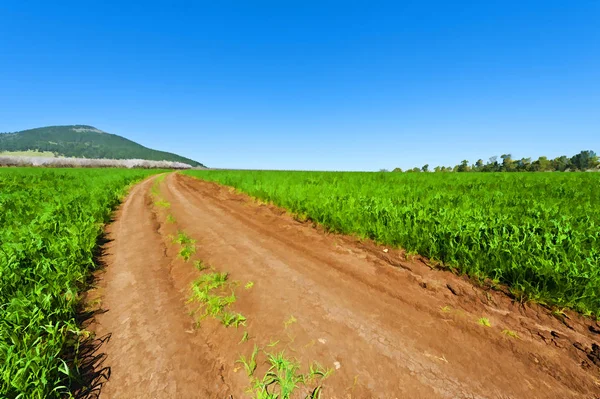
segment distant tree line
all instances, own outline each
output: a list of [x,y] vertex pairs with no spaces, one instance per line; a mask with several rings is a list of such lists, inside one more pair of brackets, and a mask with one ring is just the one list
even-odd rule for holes
[[[405,171],[408,172],[510,172],[534,172],[557,171],[563,172],[568,171],[579,171],[596,170],[600,168],[600,163],[599,158],[594,151],[588,150],[579,153],[571,157],[563,156],[557,157],[553,159],[549,159],[545,156],[541,156],[533,162],[531,158],[512,159],[511,154],[502,154],[499,160],[497,156],[492,156],[486,164],[481,158],[473,164],[469,164],[469,160],[463,160],[459,165],[451,166],[437,166],[431,170],[429,164],[425,164],[420,168],[416,167]],[[393,172],[402,172],[402,168],[395,168]]]

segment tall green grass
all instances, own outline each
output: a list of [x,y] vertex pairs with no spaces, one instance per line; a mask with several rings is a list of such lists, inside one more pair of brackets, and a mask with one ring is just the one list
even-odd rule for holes
[[76,321],[76,312],[81,300],[80,292],[86,288],[86,279],[94,268],[93,254],[103,224],[109,220],[112,209],[119,203],[128,185],[158,171],[111,169],[58,169],[0,168],[0,398],[57,398],[70,396],[72,387],[81,383],[77,360],[69,362],[77,352],[79,343],[84,335]]
[[516,295],[555,305],[574,308],[584,313],[598,315],[600,310],[600,173],[493,173],[489,174],[441,173],[402,174],[397,173],[287,172],[267,171],[185,171],[189,175],[234,187],[262,200],[272,202],[300,215],[304,215],[336,232],[357,234],[389,245],[398,246],[444,263],[472,276],[487,277],[510,286]]

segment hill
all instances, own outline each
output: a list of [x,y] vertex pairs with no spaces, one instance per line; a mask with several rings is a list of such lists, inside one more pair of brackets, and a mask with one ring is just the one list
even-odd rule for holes
[[31,129],[13,133],[0,133],[0,151],[16,152],[31,151],[50,152],[57,156],[85,158],[114,159],[141,159],[157,161],[169,161],[186,163],[192,166],[205,166],[199,162],[172,153],[150,149],[123,137],[117,135],[104,132],[94,127],[85,125],[69,125],[65,126],[54,126]]

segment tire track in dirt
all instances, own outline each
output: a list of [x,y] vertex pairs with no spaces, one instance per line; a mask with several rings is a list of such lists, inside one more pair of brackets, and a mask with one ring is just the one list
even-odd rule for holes
[[[314,360],[337,370],[324,384],[324,398],[593,398],[600,390],[596,366],[582,367],[586,355],[571,346],[574,339],[588,348],[594,340],[583,321],[570,329],[545,313],[516,305],[499,292],[486,293],[450,273],[433,271],[418,261],[401,260],[398,250],[382,255],[382,248],[339,235],[326,234],[307,223],[299,223],[275,207],[260,204],[225,187],[170,173],[161,184],[161,195],[168,201],[177,225],[164,224],[165,215],[157,217],[149,192],[152,179],[134,187],[108,232],[113,242],[109,244],[106,273],[100,285],[103,308],[110,310],[98,318],[97,333],[114,333],[105,349],[113,374],[101,397],[212,398],[247,397],[248,378],[235,362],[241,354],[249,355],[255,343],[262,347],[273,341],[272,352],[284,350],[305,365]],[[199,274],[191,264],[176,259],[177,252],[168,236],[181,229],[197,241],[195,259],[200,259],[242,284],[236,292],[235,310],[246,316],[250,342],[239,343],[244,329],[225,328],[214,320],[203,320],[196,330],[186,302],[190,284]],[[518,332],[521,339],[508,338],[500,332],[500,325]],[[478,317],[490,317],[492,329],[477,324]],[[251,290],[240,288],[250,281],[255,283]],[[266,366],[260,363],[257,372],[264,372]],[[298,321],[286,325],[292,315]],[[450,283],[457,296],[446,288]]]
[[183,307],[181,293],[175,289],[169,272],[170,260],[165,255],[164,243],[157,230],[159,226],[153,214],[148,192],[154,179],[149,179],[134,187],[116,216],[115,222],[107,228],[107,238],[111,241],[106,246],[103,261],[107,266],[99,277],[98,290],[102,308],[108,311],[95,317],[95,323],[91,328],[97,335],[112,334],[111,339],[102,348],[108,355],[106,363],[111,369],[111,377],[101,391],[100,398],[162,398],[209,397],[214,394],[224,397],[228,387],[220,386],[210,371],[216,368],[210,356],[202,356],[208,349],[204,343],[185,331],[191,329],[191,322]]

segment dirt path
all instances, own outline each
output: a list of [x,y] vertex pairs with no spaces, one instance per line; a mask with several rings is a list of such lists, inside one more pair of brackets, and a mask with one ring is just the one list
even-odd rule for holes
[[[223,187],[171,173],[159,186],[161,199],[171,204],[168,210],[158,208],[150,194],[153,179],[134,187],[108,232],[107,266],[98,290],[106,313],[97,316],[96,333],[113,333],[104,349],[113,372],[100,397],[109,398],[243,398],[250,379],[236,362],[240,354],[249,355],[254,344],[273,352],[284,352],[300,361],[304,368],[311,360],[336,370],[325,382],[322,398],[596,398],[600,390],[600,372],[590,345],[599,338],[580,317],[558,320],[542,308],[517,305],[501,293],[478,288],[451,273],[432,270],[417,259],[408,261],[401,251],[389,250],[343,236],[326,234],[306,223],[298,222],[273,206],[263,205]],[[201,260],[241,283],[236,290],[235,310],[247,317],[246,328],[226,328],[214,320],[206,319],[196,329],[187,302],[190,283],[201,274],[190,263],[177,258],[177,249],[170,236],[182,230],[197,241],[194,259]],[[244,330],[250,334],[249,342],[240,343]],[[477,323],[484,316],[492,327]],[[252,289],[243,289],[247,282],[253,282]],[[264,360],[256,371],[264,372]]]
[[222,384],[215,383],[214,363],[203,340],[189,333],[192,327],[190,317],[184,312],[180,293],[174,288],[170,273],[170,261],[166,253],[163,241],[158,231],[159,227],[147,194],[153,180],[148,180],[134,187],[118,214],[116,220],[107,230],[107,238],[112,241],[105,246],[106,254],[103,260],[107,265],[101,276],[99,292],[101,296],[102,308],[109,311],[96,317],[95,331],[98,335],[113,334],[103,349],[108,355],[108,364],[111,368],[111,377],[100,393],[102,398],[156,398],[209,397],[214,394],[218,397],[225,397],[226,387]]

